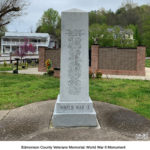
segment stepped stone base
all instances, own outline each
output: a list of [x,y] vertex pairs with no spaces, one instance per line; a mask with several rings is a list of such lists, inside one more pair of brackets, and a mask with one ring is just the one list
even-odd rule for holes
[[77,102],[64,102],[60,101],[60,96],[58,96],[57,101],[55,105],[55,107],[52,119],[52,123],[54,127],[88,127],[93,126],[93,127],[97,126],[97,122],[96,113],[93,107],[93,103],[89,97],[89,101]]

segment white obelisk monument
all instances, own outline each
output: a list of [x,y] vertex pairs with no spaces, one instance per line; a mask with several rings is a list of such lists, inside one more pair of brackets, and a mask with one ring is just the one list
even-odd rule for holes
[[88,13],[77,9],[72,9],[67,11],[62,12],[61,19],[61,65],[60,88],[60,95],[58,95],[57,101],[55,105],[54,114],[53,112],[52,122],[54,127],[65,127],[86,126],[97,126],[96,112],[93,107],[93,103],[89,96],[89,68],[88,33],[88,28],[89,24],[88,19]]

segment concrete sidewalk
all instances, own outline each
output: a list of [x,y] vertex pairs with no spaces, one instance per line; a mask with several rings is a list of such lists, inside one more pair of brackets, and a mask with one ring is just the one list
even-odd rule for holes
[[144,76],[135,76],[121,75],[104,75],[101,77],[106,78],[112,78],[125,79],[138,80],[150,80],[150,68],[145,68],[146,75]]
[[[124,79],[139,80],[150,80],[150,68],[145,68],[146,74],[145,76],[135,76],[121,75],[106,75],[104,73],[102,77],[105,78],[113,78]],[[33,74],[42,75],[46,72],[40,72],[39,73],[38,68],[30,68],[23,70],[19,70],[19,74]],[[7,72],[12,73],[12,71],[4,71]],[[2,72],[1,70],[0,72]]]
[[19,70],[19,74],[33,74],[42,75],[46,72],[40,72],[39,73],[38,68],[30,68],[23,70]]
[[[34,75],[38,74],[36,75],[42,75],[46,72],[39,72],[37,67],[35,68],[31,68],[20,70],[18,70],[18,73],[21,74],[36,74]],[[0,71],[0,72],[4,72],[13,73],[13,71]]]
[[[146,74],[145,76],[135,76],[121,75],[107,75],[103,74],[102,77],[103,78],[108,78],[112,79],[110,78],[119,79],[123,79],[138,80],[150,80],[150,68],[145,68]],[[38,75],[42,75],[46,72],[40,72],[39,73],[38,68],[30,68],[23,70],[19,70],[19,74],[33,74]],[[1,72],[5,72],[12,73],[12,71],[0,71]]]
[[97,113],[97,119],[100,124],[101,128],[89,127],[67,128],[50,128],[50,124],[55,103],[54,99],[48,101],[38,102],[21,107],[16,109],[10,110],[0,111],[0,140],[3,141],[123,141],[150,140],[150,121],[139,115],[129,110],[122,107],[117,106],[101,102],[94,102],[94,106]]

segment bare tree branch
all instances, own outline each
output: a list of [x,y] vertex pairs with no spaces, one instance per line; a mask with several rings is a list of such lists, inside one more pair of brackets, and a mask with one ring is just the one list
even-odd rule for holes
[[17,17],[22,15],[23,10],[27,4],[26,0],[0,0],[0,27],[4,26],[10,23],[11,21]]
[[8,20],[7,22],[6,22],[2,24],[0,24],[0,27],[4,26],[10,23]]

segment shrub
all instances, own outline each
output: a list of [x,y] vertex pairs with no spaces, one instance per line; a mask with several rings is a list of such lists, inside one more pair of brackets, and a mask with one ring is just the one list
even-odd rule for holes
[[98,70],[96,72],[96,78],[102,78],[102,72]]
[[30,64],[32,63],[32,60],[31,59],[27,59],[27,63]]
[[93,77],[93,73],[91,69],[89,71],[89,78],[92,78]]
[[4,67],[8,66],[7,65],[7,63],[4,59]]
[[26,61],[25,65],[27,69],[28,67],[28,63]]
[[35,62],[33,60],[31,63],[31,66],[36,66]]
[[53,76],[54,72],[54,69],[52,68],[48,70],[47,73],[49,76]]
[[25,69],[27,67],[24,65],[22,65],[22,69]]
[[18,74],[18,70],[16,68],[14,71],[13,69],[13,74]]

